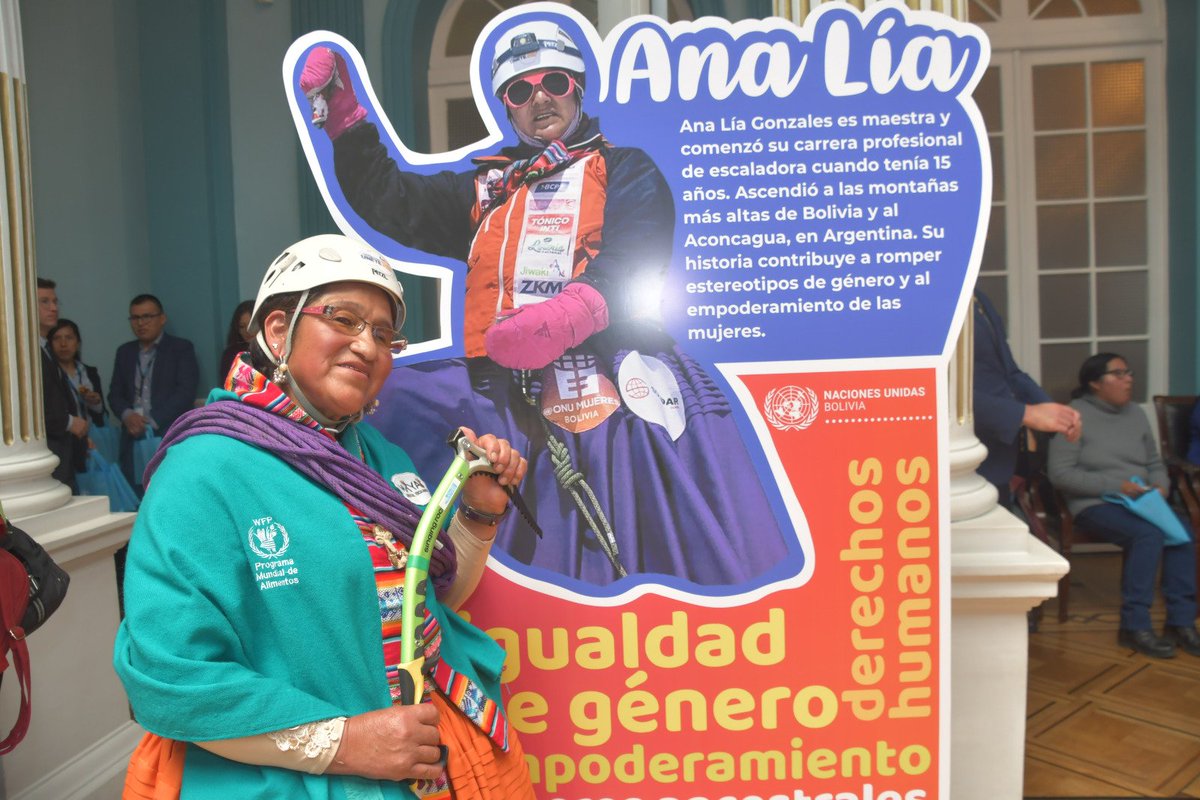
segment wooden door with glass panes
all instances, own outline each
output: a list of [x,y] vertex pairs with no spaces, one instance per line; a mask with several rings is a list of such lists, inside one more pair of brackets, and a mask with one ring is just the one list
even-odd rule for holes
[[1082,361],[1093,352],[1110,351],[1124,355],[1139,374],[1135,386],[1139,402],[1166,386],[1167,320],[1164,36],[1160,3],[1141,0],[971,0],[971,16],[994,40],[993,60],[976,94],[991,142],[994,176],[991,219],[979,284],[1006,316],[1010,340],[1019,361],[1057,399],[1066,399]]

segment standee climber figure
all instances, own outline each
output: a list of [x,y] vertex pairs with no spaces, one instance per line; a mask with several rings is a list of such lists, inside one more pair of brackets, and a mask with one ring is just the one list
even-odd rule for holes
[[475,160],[475,170],[424,175],[402,169],[358,98],[343,55],[319,44],[305,56],[298,87],[314,105],[314,117],[333,144],[334,175],[327,175],[365,225],[408,247],[465,261],[464,358],[434,360],[399,369],[382,393],[377,425],[412,455],[419,469],[431,468],[445,454],[410,435],[419,429],[444,429],[451,415],[474,429],[495,430],[528,455],[531,478],[522,490],[547,534],[540,540],[513,518],[501,524],[497,542],[514,561],[592,585],[607,585],[629,574],[657,574],[707,586],[738,584],[762,575],[785,559],[789,550],[734,421],[730,404],[697,362],[681,351],[659,323],[656,312],[662,278],[670,262],[676,215],[670,189],[655,163],[641,149],[613,146],[582,107],[587,79],[584,55],[557,22],[533,20],[499,33],[491,60],[490,89],[502,101],[519,144]]

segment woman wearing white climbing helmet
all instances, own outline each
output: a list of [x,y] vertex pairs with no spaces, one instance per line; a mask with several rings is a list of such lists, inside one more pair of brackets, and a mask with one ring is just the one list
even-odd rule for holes
[[[184,796],[197,798],[264,797],[415,797],[407,781],[421,781],[421,796],[514,797],[533,797],[519,745],[508,731],[500,705],[499,674],[505,653],[489,637],[452,612],[477,584],[495,528],[486,521],[502,514],[527,465],[507,441],[490,434],[475,439],[500,471],[497,479],[471,477],[429,569],[435,591],[429,593],[425,626],[426,703],[400,705],[399,624],[407,550],[428,491],[408,456],[362,420],[390,372],[393,353],[403,349],[404,294],[388,261],[349,238],[326,234],[289,247],[268,269],[254,305],[251,350],[236,357],[223,388],[213,390],[205,407],[185,414],[173,425],[146,475],[152,476],[130,544],[125,577],[125,618],[118,633],[114,661],[138,720],[150,732],[131,760],[126,797],[153,796],[143,780],[149,765],[175,764]],[[500,794],[480,793],[484,786],[504,786]]]
[[[633,574],[662,575],[705,586],[737,584],[762,576],[786,560],[787,545],[745,449],[726,399],[699,366],[647,314],[670,261],[676,215],[665,178],[643,150],[611,145],[583,106],[588,62],[572,37],[553,20],[535,20],[500,31],[490,55],[490,88],[503,104],[519,143],[493,156],[476,158],[474,171],[423,175],[401,169],[357,98],[342,54],[318,45],[306,54],[299,87],[315,104],[315,119],[333,141],[334,181],[362,222],[401,244],[466,262],[463,358],[437,360],[399,370],[382,392],[381,429],[411,453],[419,467],[437,455],[397,422],[417,413],[423,425],[438,424],[447,409],[465,413],[474,425],[502,432],[529,456],[531,478],[523,492],[548,532],[542,540],[510,518],[499,528],[499,548],[516,562],[588,584],[605,586]],[[417,407],[415,392],[433,401]]]

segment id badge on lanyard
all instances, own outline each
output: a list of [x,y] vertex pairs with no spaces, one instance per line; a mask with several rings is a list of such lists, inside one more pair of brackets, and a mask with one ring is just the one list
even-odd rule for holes
[[574,268],[574,254],[579,225],[580,208],[584,179],[584,166],[589,158],[583,158],[565,169],[531,184],[526,196],[523,222],[514,271],[513,302],[515,307],[541,302],[558,294],[571,278]]

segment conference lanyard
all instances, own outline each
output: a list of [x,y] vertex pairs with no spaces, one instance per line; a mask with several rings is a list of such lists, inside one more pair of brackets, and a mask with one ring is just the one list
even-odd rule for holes
[[146,415],[150,409],[149,384],[157,354],[157,345],[151,351],[146,359],[143,354],[139,352],[135,380],[135,405],[142,409],[141,414]]

